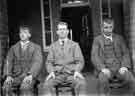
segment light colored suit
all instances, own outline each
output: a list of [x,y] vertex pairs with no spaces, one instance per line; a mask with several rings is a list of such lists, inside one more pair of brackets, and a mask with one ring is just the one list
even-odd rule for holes
[[[19,42],[11,47],[8,53],[7,58],[8,63],[7,64],[5,67],[6,67],[4,71],[5,76],[10,76],[15,79],[14,80],[14,81],[11,86],[6,85],[5,84],[3,88],[7,88],[10,92],[13,85],[14,86],[20,86],[21,88],[22,81],[27,75],[31,74],[33,76],[33,81],[32,85],[28,85],[27,89],[26,90],[30,90],[30,92],[32,87],[33,89],[33,85],[35,81],[34,80],[38,78],[35,77],[37,77],[39,72],[41,68],[42,60],[42,55],[40,46],[34,43],[30,42],[29,42],[26,50],[22,50],[20,40]],[[26,89],[22,89],[24,90]]]
[[[113,64],[113,60],[115,60],[120,63],[115,63],[115,68],[118,64],[119,67],[126,67],[130,69],[131,67],[131,61],[129,53],[129,51],[126,46],[122,37],[116,34],[113,34],[112,39],[114,40],[111,42],[107,41],[103,35],[102,35],[95,37],[92,48],[92,53],[91,58],[93,59],[91,59],[93,63],[99,71],[103,68],[107,68],[105,67],[110,66]],[[106,65],[109,64],[111,65]]]
[[78,43],[75,42],[68,39],[64,44],[65,45],[60,44],[59,40],[53,43],[50,47],[50,48],[46,63],[46,66],[48,73],[53,72],[55,73],[55,79],[51,79],[47,81],[47,79],[45,82],[43,92],[44,90],[44,95],[42,96],[49,96],[50,93],[53,95],[51,96],[55,95],[56,92],[53,90],[55,85],[61,83],[61,84],[65,82],[70,83],[72,83],[72,87],[73,85],[75,89],[77,94],[79,93],[80,94],[84,96],[86,92],[86,83],[84,79],[77,78],[76,81],[73,77],[75,71],[80,72],[81,72],[84,66],[84,59],[80,48],[78,44]]
[[[121,80],[123,80],[131,85],[132,89],[134,89],[135,85],[135,80],[130,70],[131,68],[131,60],[128,48],[126,46],[122,37],[116,34],[113,34],[112,37],[112,41],[107,39],[102,35],[96,36],[93,43],[91,59],[97,70],[98,70],[99,74],[98,74],[100,82],[99,85],[99,91],[101,92],[105,92],[105,89],[108,89],[109,83],[108,85],[109,80],[114,78],[115,77],[116,77]],[[101,72],[101,71],[103,68],[107,68],[110,69],[111,73],[111,77],[108,77]],[[125,67],[129,69],[129,71],[127,72],[125,72],[122,76],[119,72],[119,70],[121,67]]]
[[[67,42],[65,42],[64,46],[60,45],[60,42],[58,41],[51,45],[49,52],[49,54],[47,58],[46,67],[47,65],[47,70],[49,73],[53,71],[58,71],[62,69],[62,67],[64,67],[66,68],[62,70],[67,71],[65,70],[70,71],[76,71],[81,72],[83,68],[84,64],[84,59],[80,48],[78,44],[79,43],[76,43],[70,40],[67,40]],[[58,66],[56,67],[55,65],[59,65],[59,68]]]

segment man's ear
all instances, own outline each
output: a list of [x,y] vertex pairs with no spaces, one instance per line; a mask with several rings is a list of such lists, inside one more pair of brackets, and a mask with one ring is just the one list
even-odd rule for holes
[[70,30],[67,30],[67,34],[69,34]]
[[56,34],[59,35],[59,31],[57,29]]
[[30,32],[28,35],[29,39],[31,36]]

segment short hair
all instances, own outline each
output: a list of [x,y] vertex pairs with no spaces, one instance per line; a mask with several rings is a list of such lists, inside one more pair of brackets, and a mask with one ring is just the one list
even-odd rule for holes
[[106,22],[106,23],[110,24],[114,23],[114,20],[111,18],[104,18],[102,23]]
[[31,27],[28,25],[22,25],[21,24],[20,29],[26,30],[24,29],[29,30],[29,33],[31,33]]
[[57,26],[58,28],[59,25],[63,25],[67,26],[68,29],[68,24],[66,22],[62,22],[62,21],[58,23]]

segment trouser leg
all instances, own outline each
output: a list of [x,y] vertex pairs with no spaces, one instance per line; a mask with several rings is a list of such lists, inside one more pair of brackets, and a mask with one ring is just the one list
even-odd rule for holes
[[20,94],[21,92],[20,96],[34,96],[34,83],[36,82],[32,82],[32,84],[24,84],[22,83],[20,87]]
[[40,96],[55,96],[56,92],[55,91],[54,84],[54,80],[52,79],[48,80],[46,80],[44,84],[42,89],[41,90]]
[[41,96],[56,96],[56,90],[55,85],[59,84],[60,82],[61,84],[64,79],[64,76],[61,74],[59,74],[55,76],[55,79],[53,79],[45,80],[45,82],[42,89],[41,90]]
[[76,79],[75,81],[74,79],[75,86],[76,96],[87,96],[88,94],[87,95],[86,82],[84,78],[84,80],[82,79]]
[[20,88],[20,94],[21,92],[20,96],[34,96],[33,89],[31,88]]
[[135,91],[135,79],[133,75],[129,70],[128,72],[124,72],[126,73],[120,76],[122,76],[122,80],[123,79],[128,83],[130,84],[130,92],[132,95]]
[[98,86],[97,87],[99,96],[102,95],[100,96],[104,96],[106,93],[107,95],[107,93],[109,90],[109,78],[101,72],[99,74]]
[[67,82],[71,82],[73,86],[73,87],[75,90],[75,95],[78,96],[88,96],[87,91],[87,86],[86,81],[87,80],[78,78],[74,79],[73,74],[72,76],[68,76],[67,81]]
[[4,92],[2,92],[4,96],[14,96],[13,87],[12,89],[12,84],[10,85],[8,85],[4,83],[3,88],[2,86],[2,91]]
[[[74,87],[76,96],[86,96],[87,95],[86,90],[86,83],[85,79],[80,79],[78,78],[74,80],[73,77],[73,75],[66,75],[66,79],[65,82],[69,83],[67,82],[72,83],[73,87]],[[43,95],[40,96],[56,96],[56,91],[54,87],[56,85],[60,83],[62,83],[65,78],[65,74],[63,77],[63,75],[59,75],[58,77],[57,75],[55,79],[51,79],[47,81],[45,81],[43,89]]]

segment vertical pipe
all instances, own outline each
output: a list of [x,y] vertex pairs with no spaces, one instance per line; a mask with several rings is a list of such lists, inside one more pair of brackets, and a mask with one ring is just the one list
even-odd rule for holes
[[131,28],[131,41],[132,45],[131,43],[132,49],[132,56],[134,71],[135,69],[135,0],[131,0],[130,2],[131,6],[130,11],[131,20],[130,18]]
[[46,43],[45,38],[46,38],[45,33],[45,29],[44,16],[44,7],[43,3],[44,5],[43,0],[40,0],[41,12],[41,17],[42,29],[42,37],[43,47],[44,51],[46,47]]
[[108,16],[111,17],[111,2],[112,1],[108,0]]
[[9,74],[8,70],[9,66],[8,60],[6,60],[6,74]]
[[50,25],[51,29],[50,31],[51,33],[51,42],[53,42],[53,35],[54,35],[52,31],[53,31],[53,26],[52,13],[52,7],[53,3],[52,5],[52,0],[49,0],[49,4],[50,14],[50,23],[51,27]]
[[100,30],[102,33],[102,26],[103,18],[103,14],[102,11],[103,13],[102,6],[102,2],[104,1],[100,0],[99,4],[100,2]]
[[[2,68],[2,50],[1,43],[1,39],[0,42],[0,79],[2,75],[2,70],[1,72]],[[1,88],[1,84],[0,86]]]
[[72,29],[70,29],[70,38],[72,41]]

